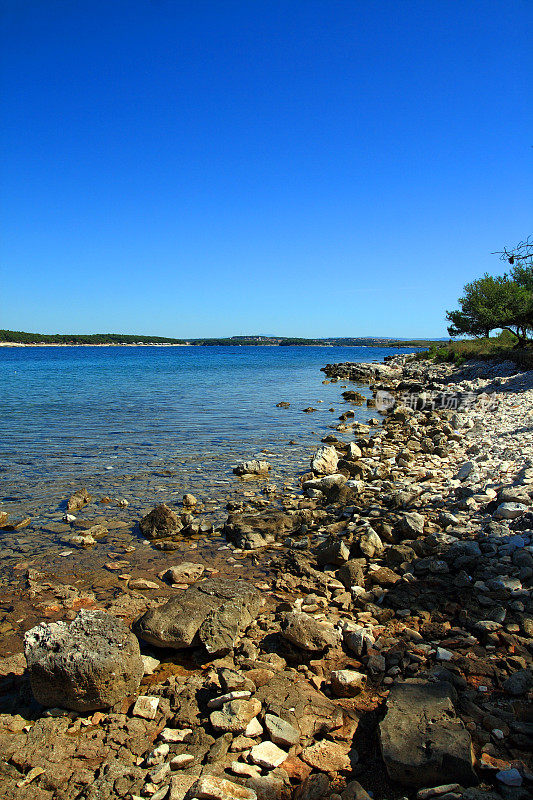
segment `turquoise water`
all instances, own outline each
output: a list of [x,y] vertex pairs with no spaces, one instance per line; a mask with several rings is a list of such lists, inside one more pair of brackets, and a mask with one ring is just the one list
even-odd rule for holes
[[[232,347],[52,347],[46,348],[0,348],[0,414],[2,429],[0,445],[0,508],[21,511],[29,504],[54,508],[70,485],[91,484],[94,490],[129,496],[141,493],[145,503],[151,491],[206,490],[211,496],[217,485],[229,483],[232,465],[265,449],[272,451],[273,479],[306,468],[310,451],[347,406],[342,401],[340,383],[323,385],[320,368],[329,362],[382,360],[386,354],[412,351],[380,348]],[[357,418],[367,420],[372,414],[364,407],[356,409]],[[275,408],[281,399],[292,403],[288,410]],[[312,404],[319,411],[305,415],[301,410]]]

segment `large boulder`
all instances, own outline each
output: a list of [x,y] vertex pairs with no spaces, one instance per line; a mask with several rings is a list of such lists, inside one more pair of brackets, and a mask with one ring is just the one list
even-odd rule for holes
[[256,691],[255,698],[261,702],[265,713],[273,715],[287,722],[297,730],[304,739],[323,735],[342,726],[343,722],[342,710],[323,694],[315,690],[305,681],[295,677],[293,673],[286,672],[277,674]]
[[82,712],[108,708],[137,692],[143,673],[143,664],[137,639],[122,621],[102,611],[82,610],[70,625],[64,622],[42,623],[27,632],[24,641],[26,657],[32,690],[38,702],[47,707],[60,707]]
[[335,474],[336,472],[339,459],[339,456],[335,447],[329,445],[325,445],[318,448],[311,461],[311,469],[315,474],[324,475],[328,475]]
[[134,631],[142,639],[156,646],[178,649],[203,645],[210,655],[222,655],[231,651],[236,639],[250,624],[261,608],[262,598],[252,584],[246,581],[215,577],[191,586],[182,594],[167,601],[164,605],[146,612],[134,623]]
[[381,751],[390,778],[404,785],[416,787],[428,787],[456,782],[464,786],[471,786],[478,782],[473,767],[471,738],[463,723],[456,715],[453,703],[454,690],[450,683],[442,682],[429,683],[419,679],[412,679],[393,685],[387,700],[387,713],[380,726]]
[[160,504],[145,516],[141,520],[139,524],[141,531],[146,538],[153,539],[168,537],[177,533],[184,527],[178,515],[170,507],[165,504]]

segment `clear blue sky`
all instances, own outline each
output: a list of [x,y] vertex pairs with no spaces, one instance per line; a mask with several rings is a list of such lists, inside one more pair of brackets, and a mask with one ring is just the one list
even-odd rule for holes
[[0,26],[2,59],[1,152],[3,226],[0,328],[48,332],[130,332],[185,337],[264,333],[307,336],[350,335],[444,336],[444,309],[454,307],[463,283],[485,272],[504,269],[492,252],[532,234],[533,202],[533,4],[532,0],[353,0],[2,0]]

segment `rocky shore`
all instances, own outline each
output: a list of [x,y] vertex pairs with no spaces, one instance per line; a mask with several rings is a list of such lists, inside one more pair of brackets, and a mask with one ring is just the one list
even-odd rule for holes
[[[7,800],[106,800],[112,798],[167,800],[356,800],[409,798],[451,800],[526,800],[533,792],[533,678],[531,658],[533,645],[533,373],[519,373],[513,364],[470,363],[459,369],[398,355],[383,364],[333,364],[324,368],[326,380],[345,384],[345,410],[315,452],[299,491],[276,498],[266,483],[256,497],[230,504],[223,532],[231,548],[223,566],[178,558],[180,540],[203,531],[194,496],[185,496],[181,510],[163,502],[140,520],[139,535],[158,547],[159,580],[127,574],[110,602],[27,570],[27,590],[43,620],[26,632],[24,651],[0,660],[0,795]],[[352,406],[366,401],[357,389],[372,388],[375,412],[368,425],[352,421]],[[268,461],[251,460],[236,468],[236,480],[268,479]],[[70,526],[90,500],[82,489],[69,500]],[[90,524],[73,533],[96,541],[102,531]],[[118,552],[106,567],[128,573]],[[54,623],[49,621],[47,589],[56,599]]]

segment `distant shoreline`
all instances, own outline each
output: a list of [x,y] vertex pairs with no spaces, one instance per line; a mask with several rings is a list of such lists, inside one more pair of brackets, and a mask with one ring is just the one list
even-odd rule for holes
[[130,343],[94,343],[90,344],[86,343],[48,343],[44,342],[40,343],[27,343],[5,342],[0,342],[0,347],[14,347],[18,348],[23,347],[84,347],[188,347],[194,345],[175,343],[138,343],[134,344]]
[[[30,343],[0,342],[0,348],[67,348],[72,347],[99,348],[110,347],[114,348],[119,347],[127,347],[131,348],[144,347],[172,348],[173,347],[204,347],[208,348],[214,346],[209,344],[153,343],[96,343],[92,344],[84,343]],[[240,347],[321,347],[327,349],[339,347],[350,348],[381,348],[402,349],[406,347],[423,349],[426,345],[399,344],[395,343],[387,344],[382,343],[361,345],[355,344],[324,344],[302,345],[284,345],[276,344],[263,343],[259,344],[249,344],[217,345],[237,348]]]

